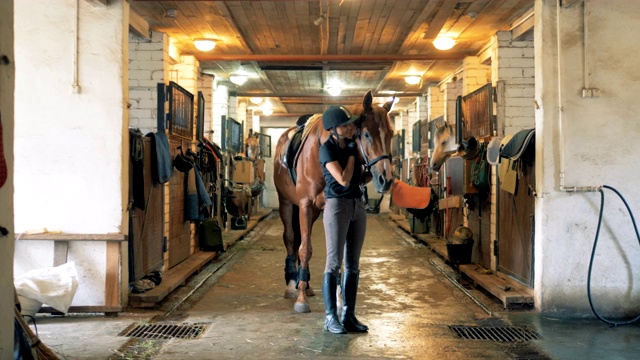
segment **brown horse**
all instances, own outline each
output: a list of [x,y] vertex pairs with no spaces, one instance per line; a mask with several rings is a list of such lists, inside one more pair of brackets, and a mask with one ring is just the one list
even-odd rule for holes
[[260,146],[258,136],[257,134],[253,134],[250,129],[250,133],[245,141],[245,145],[246,149],[245,154],[247,158],[254,160],[258,159],[262,155],[260,152]]
[[[285,264],[286,298],[297,298],[294,307],[295,312],[310,312],[307,296],[314,295],[309,283],[310,278],[309,264],[312,254],[311,233],[313,224],[317,219],[324,206],[324,189],[325,183],[319,159],[319,146],[331,136],[322,126],[321,115],[313,115],[308,121],[305,128],[302,142],[296,158],[295,169],[298,180],[294,183],[283,160],[291,138],[299,127],[288,128],[280,138],[276,146],[274,161],[274,180],[279,200],[279,213],[284,226],[283,238],[287,253]],[[387,193],[394,179],[391,168],[390,144],[393,132],[388,115],[393,102],[388,102],[381,106],[372,106],[373,97],[370,89],[364,96],[362,105],[348,106],[351,113],[360,117],[357,123],[358,129],[356,137],[360,160],[365,164],[365,173],[370,173],[377,193]]]

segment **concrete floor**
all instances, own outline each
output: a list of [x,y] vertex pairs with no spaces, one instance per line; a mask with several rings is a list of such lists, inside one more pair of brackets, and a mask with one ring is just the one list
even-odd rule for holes
[[[285,253],[282,243],[282,226],[275,211],[242,239],[175,292],[155,310],[130,309],[116,318],[106,318],[100,315],[71,315],[64,317],[38,316],[38,328],[42,341],[66,359],[250,359],[321,358],[348,359],[635,359],[640,357],[640,328],[636,325],[612,328],[594,318],[587,320],[554,319],[541,316],[533,311],[504,311],[501,303],[469,285],[431,250],[409,236],[384,215],[368,215],[368,230],[361,260],[361,273],[357,309],[358,318],[370,327],[369,333],[336,335],[323,331],[324,309],[320,289],[324,263],[324,234],[321,219],[314,225],[313,236],[314,255],[311,261],[311,284],[317,295],[310,298],[312,313],[300,314],[293,312],[293,300],[283,299],[285,287],[283,273]],[[189,340],[140,340],[117,335],[126,328],[136,323],[200,323],[209,326],[201,337]],[[526,326],[542,335],[544,339],[517,343],[461,339],[449,329],[449,325],[496,326]],[[448,279],[458,279],[463,286],[463,291]]]

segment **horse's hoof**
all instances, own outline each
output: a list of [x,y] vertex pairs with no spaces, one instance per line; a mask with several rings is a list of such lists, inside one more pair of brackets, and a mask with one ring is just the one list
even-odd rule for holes
[[296,288],[296,283],[294,280],[290,280],[288,284],[284,294],[284,298],[289,299],[296,299],[298,295],[298,291]]
[[284,294],[284,298],[289,299],[296,299],[297,297],[297,291],[296,289],[290,290],[292,289],[287,289]]
[[295,312],[300,313],[306,313],[310,312],[310,308],[308,304],[304,303],[300,303],[297,302],[294,304],[294,308]]
[[315,296],[315,293],[312,288],[307,288],[305,291],[306,296]]

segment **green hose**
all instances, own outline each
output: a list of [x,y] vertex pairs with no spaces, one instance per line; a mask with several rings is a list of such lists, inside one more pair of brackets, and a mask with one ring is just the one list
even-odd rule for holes
[[604,193],[602,188],[608,189],[616,193],[624,203],[631,218],[636,235],[636,236],[640,244],[640,235],[632,212],[624,197],[614,188],[608,185],[604,185],[598,189],[601,195],[601,204],[598,223],[594,243],[589,265],[587,286],[588,298],[591,309],[598,319],[606,323],[616,326],[632,324],[640,319],[640,315],[630,320],[618,322],[607,319],[601,316],[594,307],[591,294],[591,275],[598,239],[603,217],[604,201]]

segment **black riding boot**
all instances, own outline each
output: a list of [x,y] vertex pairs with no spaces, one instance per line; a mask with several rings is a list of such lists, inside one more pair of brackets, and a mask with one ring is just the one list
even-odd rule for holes
[[355,315],[355,308],[358,286],[359,274],[355,273],[345,272],[342,286],[343,296],[343,300],[344,304],[342,314],[342,324],[345,330],[349,332],[367,332],[369,327],[359,322]]
[[322,289],[323,296],[325,307],[325,324],[324,329],[332,333],[339,334],[347,333],[337,317],[336,295],[337,287],[340,282],[339,275],[334,275],[330,273],[324,273]]

